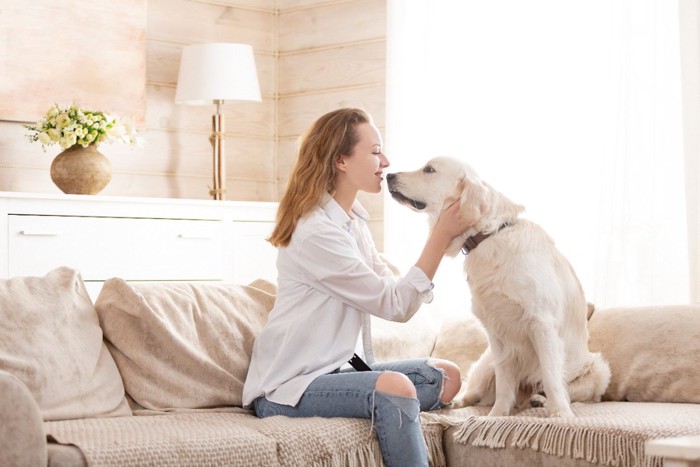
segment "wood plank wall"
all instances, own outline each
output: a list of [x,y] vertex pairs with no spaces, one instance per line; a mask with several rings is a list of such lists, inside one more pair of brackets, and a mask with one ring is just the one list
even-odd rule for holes
[[[287,175],[294,160],[299,136],[318,116],[340,107],[361,107],[370,113],[381,132],[385,127],[386,23],[386,0],[315,1],[311,0],[280,0],[279,24],[278,97],[277,123],[278,133],[277,168],[276,176],[280,194],[284,187]],[[370,227],[377,245],[381,250],[383,243],[383,195],[361,195],[361,201],[370,213]]]
[[[207,199],[210,184],[212,151],[208,140],[214,106],[193,106],[175,105],[174,100],[181,50],[187,44],[218,41],[249,43],[254,48],[263,99],[261,103],[233,102],[225,103],[226,132],[227,199],[271,201],[278,200],[293,162],[298,137],[314,119],[327,111],[343,106],[362,107],[371,113],[380,129],[384,129],[385,109],[386,0],[148,0],[146,39],[147,83],[145,128],[138,129],[145,142],[143,148],[130,148],[115,144],[100,147],[113,165],[113,179],[101,195]],[[50,180],[49,167],[59,148],[53,147],[44,152],[39,144],[27,142],[24,129],[19,122],[0,121],[0,191],[60,193]],[[378,246],[382,246],[383,198],[380,194],[361,198],[373,218],[372,229]],[[47,110],[54,101],[46,101]]]

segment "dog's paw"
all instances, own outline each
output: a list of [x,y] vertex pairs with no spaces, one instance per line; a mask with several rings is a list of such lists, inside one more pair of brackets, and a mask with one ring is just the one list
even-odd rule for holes
[[510,416],[511,414],[511,410],[509,409],[500,409],[495,407],[490,410],[490,411],[488,415],[489,417]]
[[575,418],[575,414],[573,412],[570,407],[566,406],[550,412],[550,417],[555,418]]
[[542,394],[534,394],[529,398],[530,407],[537,408],[545,407],[546,399],[546,397]]
[[465,391],[465,392],[460,393],[454,398],[453,403],[455,406],[462,407],[481,405],[485,405],[482,402],[482,395],[474,392],[469,392]]

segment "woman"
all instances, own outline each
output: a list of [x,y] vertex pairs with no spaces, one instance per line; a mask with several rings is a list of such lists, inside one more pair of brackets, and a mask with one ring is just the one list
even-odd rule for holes
[[371,371],[340,370],[353,356],[364,321],[366,329],[370,314],[393,321],[405,322],[416,312],[422,303],[431,299],[432,279],[450,241],[470,225],[460,217],[458,202],[446,209],[430,235],[418,260],[404,277],[393,277],[379,257],[366,225],[367,215],[356,200],[359,191],[380,193],[384,169],[389,166],[379,132],[366,113],[357,109],[340,109],[321,116],[304,135],[289,183],[280,203],[275,227],[269,241],[278,248],[278,295],[267,324],[256,340],[243,394],[243,405],[252,405],[258,417],[281,415],[292,417],[348,417],[373,419],[385,464],[390,467],[428,465],[427,452],[420,425],[419,410],[431,410],[449,403],[461,387],[460,369],[450,361],[427,359],[371,364]]

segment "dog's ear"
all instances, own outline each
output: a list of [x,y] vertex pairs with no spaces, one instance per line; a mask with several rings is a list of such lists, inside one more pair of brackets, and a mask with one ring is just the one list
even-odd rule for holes
[[526,209],[521,205],[514,202],[504,195],[485,183],[484,184],[486,189],[495,195],[490,204],[493,216],[502,219],[512,219],[516,217]]
[[445,209],[454,202],[458,200],[462,201],[463,199],[466,188],[466,181],[464,177],[460,177],[456,182],[453,191],[454,195],[447,198],[443,206],[443,210]]
[[473,224],[479,221],[488,210],[489,206],[488,197],[489,191],[480,180],[463,177],[457,181],[457,191],[460,201],[464,218],[468,220]]

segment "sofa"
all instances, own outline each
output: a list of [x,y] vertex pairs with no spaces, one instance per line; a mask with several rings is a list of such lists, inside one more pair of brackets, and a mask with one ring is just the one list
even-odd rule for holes
[[[128,282],[118,278],[108,279],[93,302],[78,271],[63,266],[40,277],[17,277],[0,280],[0,451],[0,466],[147,466],[152,465],[329,466],[382,465],[381,454],[370,420],[273,417],[261,420],[241,406],[241,394],[252,346],[275,300],[275,285],[261,280],[246,285],[192,282]],[[421,415],[431,465],[478,466],[662,466],[661,458],[645,455],[644,444],[649,439],[700,434],[700,374],[696,361],[700,351],[700,306],[680,305],[596,309],[589,318],[590,348],[603,353],[610,363],[613,378],[601,403],[573,403],[574,419],[549,418],[544,408],[532,407],[508,417],[487,417],[488,407],[461,407],[458,395],[454,406]],[[478,322],[468,314],[452,319],[441,318],[426,304],[408,324],[373,322],[373,341],[376,360],[430,356],[457,361],[465,374],[486,346],[486,338]]]

